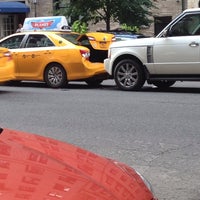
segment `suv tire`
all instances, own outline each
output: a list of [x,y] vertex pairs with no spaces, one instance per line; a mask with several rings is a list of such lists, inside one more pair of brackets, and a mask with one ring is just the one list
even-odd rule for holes
[[157,87],[161,89],[166,89],[173,85],[176,81],[161,80],[159,81],[152,81],[151,83]]
[[127,91],[140,90],[144,84],[145,80],[144,76],[144,72],[141,65],[137,62],[133,60],[129,59],[123,59],[125,60],[121,60],[116,66],[114,73],[114,79],[116,84],[119,88],[119,89]]

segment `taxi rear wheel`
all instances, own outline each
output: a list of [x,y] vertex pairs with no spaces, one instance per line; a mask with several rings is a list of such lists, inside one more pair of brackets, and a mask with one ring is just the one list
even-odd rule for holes
[[67,78],[66,73],[64,69],[60,64],[56,63],[51,63],[53,64],[48,65],[45,71],[45,81],[47,84],[49,86],[53,88],[65,87],[67,84]]
[[100,86],[100,84],[104,81],[100,79],[98,80],[93,79],[89,79],[85,81],[88,85],[88,86],[92,87],[96,87]]

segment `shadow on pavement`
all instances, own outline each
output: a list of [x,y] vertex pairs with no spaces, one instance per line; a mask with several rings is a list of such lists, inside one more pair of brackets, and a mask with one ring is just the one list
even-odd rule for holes
[[[197,86],[199,85],[192,85],[188,84],[187,86],[183,85],[176,85],[166,89],[160,89],[156,87],[149,85],[144,85],[142,89],[138,91],[123,91],[119,89],[118,88],[113,82],[106,81],[97,87],[93,87],[89,86],[84,82],[69,82],[69,84],[64,88],[54,88],[57,89],[59,89],[65,91],[72,89],[87,89],[112,90],[121,92],[125,93],[130,92],[149,92],[176,93],[200,93],[200,84],[198,88]],[[45,84],[47,83],[34,81],[33,82],[29,81],[24,81],[22,82],[13,84],[13,83],[0,84],[0,86],[17,87],[25,87],[38,88],[42,88],[55,89],[49,87]]]

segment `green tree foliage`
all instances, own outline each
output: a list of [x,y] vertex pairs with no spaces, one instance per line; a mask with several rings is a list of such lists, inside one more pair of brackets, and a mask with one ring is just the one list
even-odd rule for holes
[[142,25],[148,25],[152,22],[149,20],[149,16],[151,16],[151,8],[154,6],[151,0],[94,0],[70,0],[70,4],[68,0],[60,0],[65,8],[59,9],[58,10],[57,14],[63,14],[68,17],[75,20],[79,20],[86,23],[91,22],[95,24],[100,21],[104,21],[106,25],[106,30],[109,31],[112,22],[117,22],[120,24],[125,24],[128,26],[135,26],[139,27]]
[[81,20],[77,20],[73,22],[72,27],[71,26],[72,31],[80,33],[86,33],[87,31],[87,24],[84,22],[79,21]]

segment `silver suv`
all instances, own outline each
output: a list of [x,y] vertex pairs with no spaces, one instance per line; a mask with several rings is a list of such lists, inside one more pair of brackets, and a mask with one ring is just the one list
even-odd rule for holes
[[145,82],[152,84],[160,88],[166,88],[172,86],[177,81],[200,81],[200,8],[197,9],[187,9],[177,17],[168,25],[154,38],[144,38],[125,41],[115,42],[111,44],[108,54],[108,58],[104,60],[104,65],[106,70],[114,79],[120,90],[137,90],[141,89]]

